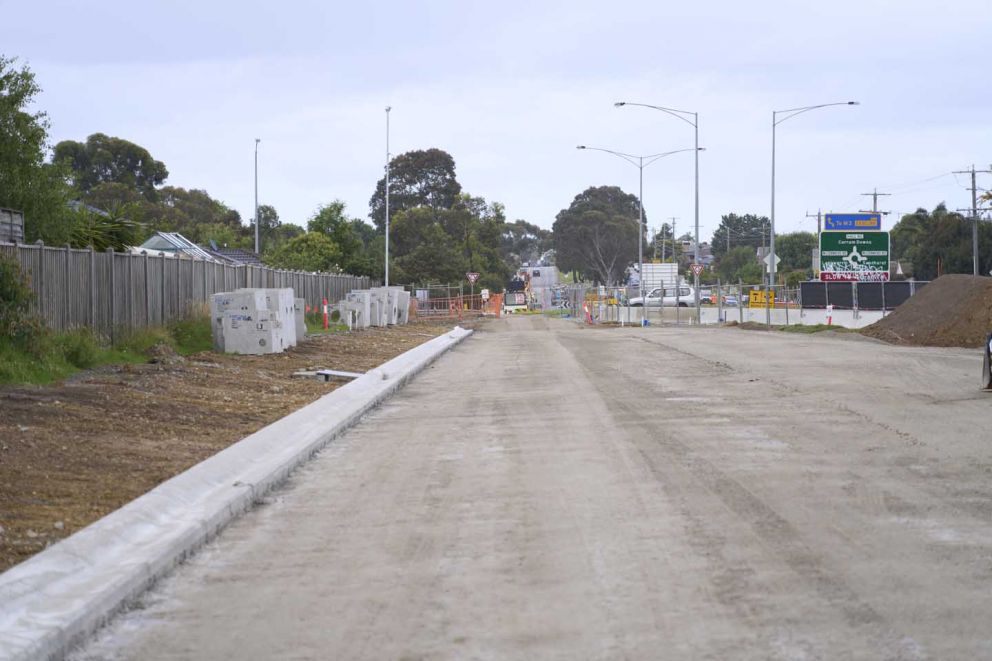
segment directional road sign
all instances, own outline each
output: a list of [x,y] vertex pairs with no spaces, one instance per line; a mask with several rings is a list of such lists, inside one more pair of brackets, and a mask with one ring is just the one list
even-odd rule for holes
[[889,281],[889,261],[890,245],[888,232],[874,231],[861,232],[825,231],[820,234],[820,281]]
[[[768,253],[762,261],[764,262],[766,272],[770,267],[770,263],[771,253]],[[776,270],[782,259],[776,253],[775,258],[775,264]]]
[[851,213],[825,214],[825,218],[824,229],[830,231],[836,230],[859,231],[877,231],[881,230],[881,213],[870,212],[868,213]]

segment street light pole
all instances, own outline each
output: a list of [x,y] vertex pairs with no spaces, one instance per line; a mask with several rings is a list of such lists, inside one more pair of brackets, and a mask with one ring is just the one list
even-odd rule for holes
[[638,253],[639,264],[638,285],[639,294],[643,299],[644,293],[644,286],[643,279],[644,275],[643,268],[643,236],[645,228],[644,226],[643,203],[643,179],[644,159],[643,155],[638,157],[639,181],[639,193],[638,197],[639,209]]
[[[695,140],[694,189],[695,224],[693,258],[693,263],[700,263],[699,250],[699,152],[703,150],[699,148],[699,123],[698,112],[687,111],[647,104],[627,102],[616,102],[614,107],[633,106],[644,107],[664,112],[690,124],[694,128]],[[695,306],[697,323],[700,319],[699,276],[694,273]],[[691,115],[692,120],[688,119]]]
[[[776,111],[772,112],[772,150],[771,173],[771,206],[770,229],[769,252],[767,257],[768,263],[768,280],[766,286],[766,325],[771,326],[770,305],[771,301],[769,297],[774,285],[776,271],[775,254],[775,201],[776,129],[777,125],[800,114],[818,109],[835,106],[848,106],[859,105],[858,101],[847,101],[822,104]],[[783,115],[780,120],[777,115]]]
[[389,238],[390,218],[389,211],[390,179],[390,146],[389,148],[390,126],[389,122],[391,107],[387,106],[385,109],[386,117],[386,161],[385,184],[385,261],[384,286],[389,286]]
[[[639,287],[640,297],[644,297],[643,270],[643,236],[644,228],[643,205],[643,169],[661,158],[674,154],[690,151],[702,151],[706,148],[690,148],[649,155],[632,155],[607,149],[578,145],[577,150],[592,150],[605,152],[619,157],[639,168],[639,223],[638,241],[639,263]],[[645,158],[649,160],[645,164]]]
[[254,167],[254,198],[255,196],[254,207],[255,237],[255,251],[256,255],[260,255],[260,240],[258,191],[258,146],[261,140],[257,137],[255,140]]

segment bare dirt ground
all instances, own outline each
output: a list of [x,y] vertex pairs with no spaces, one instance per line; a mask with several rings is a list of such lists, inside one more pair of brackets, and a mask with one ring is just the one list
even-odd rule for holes
[[330,383],[290,377],[296,370],[322,368],[364,372],[448,330],[455,324],[442,320],[417,322],[406,326],[315,336],[285,354],[262,356],[239,356],[202,353],[184,358],[174,355],[157,356],[155,364],[109,366],[79,374],[61,384],[44,387],[0,387],[0,573],[251,433],[337,388],[344,382]]

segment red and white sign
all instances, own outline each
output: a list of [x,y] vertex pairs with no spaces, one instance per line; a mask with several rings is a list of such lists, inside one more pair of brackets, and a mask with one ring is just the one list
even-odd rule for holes
[[478,279],[480,274],[476,272],[466,272],[466,277],[470,282],[474,284]]
[[690,266],[693,275],[697,277],[701,274],[704,269],[704,264],[695,263]]
[[885,271],[876,272],[856,271],[820,271],[820,280],[824,282],[886,282],[890,280],[890,274]]

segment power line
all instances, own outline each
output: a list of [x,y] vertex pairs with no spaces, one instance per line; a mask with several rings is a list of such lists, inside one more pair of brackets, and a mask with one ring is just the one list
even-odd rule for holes
[[938,180],[953,175],[949,172],[945,172],[935,176],[902,184],[887,185],[883,187],[885,188],[899,192],[910,192],[903,189],[911,189],[916,186]]

